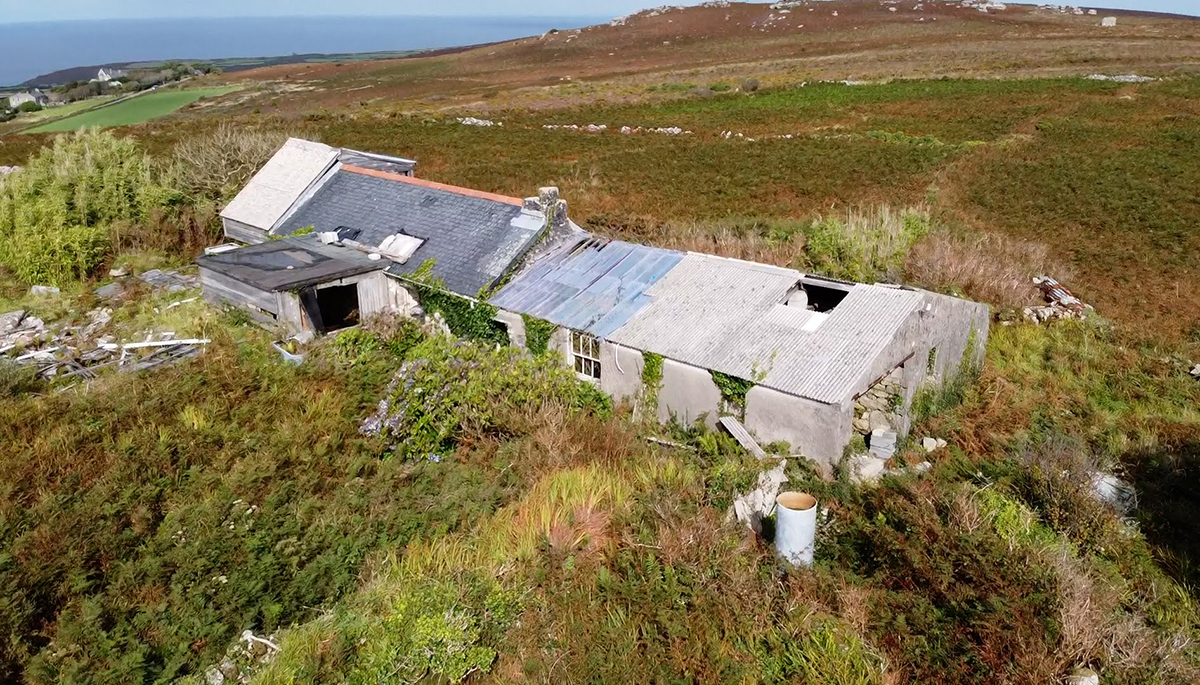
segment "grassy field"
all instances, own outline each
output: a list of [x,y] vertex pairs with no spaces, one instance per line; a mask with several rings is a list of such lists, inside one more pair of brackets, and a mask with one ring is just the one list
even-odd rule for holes
[[155,91],[136,96],[128,100],[68,117],[59,119],[28,129],[25,133],[51,133],[72,131],[88,127],[108,127],[132,125],[152,120],[172,113],[204,97],[216,97],[235,91],[237,87]]

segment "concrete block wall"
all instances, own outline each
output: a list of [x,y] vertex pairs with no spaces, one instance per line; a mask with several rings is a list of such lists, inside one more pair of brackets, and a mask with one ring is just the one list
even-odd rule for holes
[[755,386],[747,393],[745,425],[762,444],[785,440],[790,446],[792,451],[831,467],[840,460],[845,446],[851,440],[853,413],[852,406],[829,405],[786,394],[763,386]]
[[640,394],[643,388],[642,373],[645,359],[640,351],[601,340],[600,345],[601,376],[600,388],[617,402],[633,402]]
[[682,425],[689,425],[702,418],[711,428],[716,426],[721,398],[720,391],[713,380],[710,371],[664,358],[662,387],[658,395],[658,420],[665,424],[673,419]]

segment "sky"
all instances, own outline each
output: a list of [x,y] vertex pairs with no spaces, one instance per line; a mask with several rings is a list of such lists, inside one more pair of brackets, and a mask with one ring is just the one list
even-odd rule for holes
[[[669,0],[593,0],[583,4],[559,0],[441,0],[435,3],[427,0],[246,0],[206,0],[202,3],[164,2],[160,0],[46,0],[38,3],[27,0],[0,0],[0,23],[92,19],[267,16],[364,15],[404,15],[535,16],[622,15]],[[1200,15],[1200,0],[1091,0],[1085,7],[1133,9]],[[1067,0],[1042,0],[1049,2],[1072,4]]]

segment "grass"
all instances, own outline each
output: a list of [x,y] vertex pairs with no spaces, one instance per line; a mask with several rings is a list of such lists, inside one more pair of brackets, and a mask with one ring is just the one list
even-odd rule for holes
[[138,124],[165,116],[206,97],[218,97],[234,91],[239,87],[224,87],[218,88],[170,90],[156,91],[134,96],[127,100],[42,124],[24,131],[28,133],[52,133],[73,131],[88,127],[111,127]]
[[104,104],[113,100],[117,96],[100,96],[55,107],[49,107],[37,112],[21,115],[16,121],[21,124],[31,124],[52,119],[60,119]]

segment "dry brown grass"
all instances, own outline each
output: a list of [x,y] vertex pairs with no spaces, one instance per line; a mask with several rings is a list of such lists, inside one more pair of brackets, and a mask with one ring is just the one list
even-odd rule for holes
[[928,235],[914,246],[904,267],[910,281],[935,290],[960,289],[966,296],[1001,307],[1020,307],[1035,301],[1039,291],[1032,285],[1032,277],[1040,275],[1050,275],[1060,280],[1069,279],[1070,274],[1066,267],[1052,258],[1046,246],[997,233],[963,234],[940,230]]
[[[773,238],[765,234],[768,227],[764,222],[735,219],[712,221],[658,221],[645,217],[623,220],[599,219],[591,224],[590,228],[614,238],[676,250],[696,252],[783,266],[793,266],[804,254],[805,238],[801,230],[793,230],[785,237]],[[783,224],[792,223],[786,220],[779,220]]]

